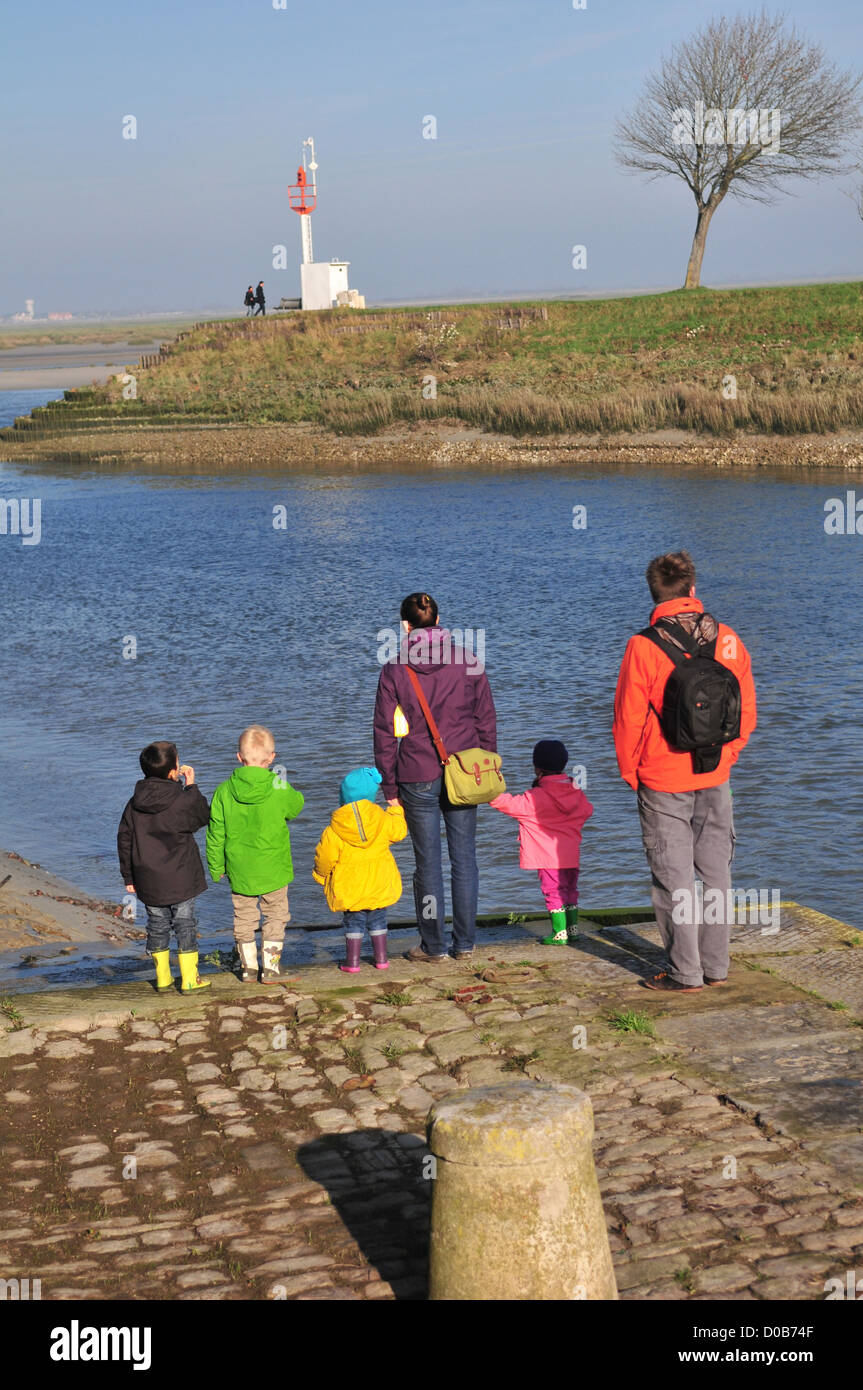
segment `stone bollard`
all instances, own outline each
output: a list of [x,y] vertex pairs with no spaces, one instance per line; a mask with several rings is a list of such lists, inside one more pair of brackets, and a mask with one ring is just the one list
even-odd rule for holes
[[433,1105],[428,1118],[428,1140],[435,1162],[431,1225],[429,1296],[431,1300],[612,1300],[618,1297],[603,1209],[592,1156],[593,1115],[589,1097],[575,1087],[524,1082],[491,1086],[453,1093]]

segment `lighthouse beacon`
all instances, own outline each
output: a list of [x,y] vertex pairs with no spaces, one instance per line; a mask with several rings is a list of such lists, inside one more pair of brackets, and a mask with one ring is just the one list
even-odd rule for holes
[[[334,259],[326,262],[316,262],[313,255],[311,215],[317,205],[316,173],[318,166],[315,157],[314,140],[310,137],[303,141],[301,165],[297,172],[297,182],[288,188],[290,207],[300,215],[302,252],[301,273],[301,306],[303,310],[322,310],[337,307],[365,308],[364,297],[348,287],[348,262]],[[310,157],[307,165],[306,152],[308,147]]]

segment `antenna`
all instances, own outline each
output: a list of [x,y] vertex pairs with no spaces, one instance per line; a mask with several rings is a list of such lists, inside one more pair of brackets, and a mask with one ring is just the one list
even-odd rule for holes
[[[311,264],[314,258],[313,254],[311,224],[311,213],[316,205],[316,173],[318,166],[315,156],[314,141],[311,136],[302,141],[301,164],[297,172],[297,183],[288,187],[290,207],[301,216],[302,255],[304,264]],[[306,155],[307,146],[310,152],[310,159],[307,166]],[[307,177],[310,172],[311,180]]]

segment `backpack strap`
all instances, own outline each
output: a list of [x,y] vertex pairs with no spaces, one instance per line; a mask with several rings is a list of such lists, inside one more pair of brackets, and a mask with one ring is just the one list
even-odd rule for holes
[[[687,654],[671,643],[663,639],[661,632],[658,630],[659,624],[655,624],[643,629],[637,634],[644,637],[653,643],[678,667],[688,660]],[[688,635],[681,628],[680,635],[688,640]]]
[[[685,665],[690,658],[701,651],[699,644],[692,639],[682,626],[671,619],[663,618],[637,633],[656,645],[673,663],[676,669]],[[689,655],[674,644],[663,639],[662,630],[673,630],[675,636],[680,638],[687,648]],[[650,700],[649,708],[662,723],[662,716]]]
[[437,754],[442,766],[446,765],[448,758],[441,736],[422,686],[414,670],[408,665],[407,674],[416,694],[429,729]]
[[675,619],[661,618],[653,625],[641,630],[638,635],[646,637],[657,645],[679,666],[686,657],[680,653],[680,648],[662,639],[663,630],[673,635],[690,657],[705,656],[715,659],[716,638],[707,643],[700,643]]

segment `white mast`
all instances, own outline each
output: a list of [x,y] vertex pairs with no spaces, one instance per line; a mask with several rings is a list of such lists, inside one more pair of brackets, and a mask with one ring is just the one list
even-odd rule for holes
[[[311,220],[311,213],[301,216],[302,255],[304,264],[312,264],[314,259],[313,254]],[[303,141],[302,157],[303,161],[303,169],[306,170],[306,146],[310,148],[310,161],[308,165],[308,170],[311,174],[310,191],[313,201],[316,194],[316,171],[318,167],[315,157],[313,137],[309,137]]]

